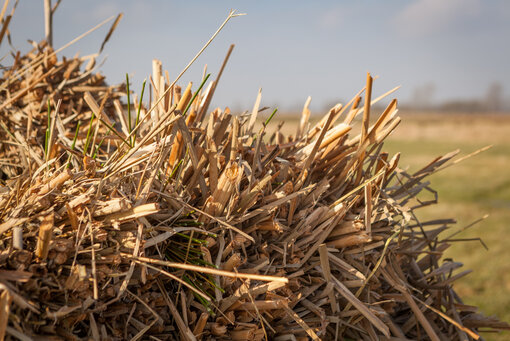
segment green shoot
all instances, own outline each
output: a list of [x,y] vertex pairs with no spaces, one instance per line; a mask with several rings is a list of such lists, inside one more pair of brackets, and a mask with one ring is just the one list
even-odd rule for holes
[[179,221],[178,224],[179,226],[192,227],[203,226],[204,223],[202,222],[197,221],[193,220],[188,220],[184,221]]
[[78,136],[79,130],[81,123],[81,121],[78,121],[75,133],[71,147],[71,150],[74,150]]
[[[146,78],[143,82],[142,87],[137,113],[136,119],[135,122],[135,128],[138,124],[141,110],[143,95],[144,97],[144,92],[146,84]],[[132,138],[132,146],[134,146],[134,143],[136,139],[136,133]]]
[[105,139],[104,137],[96,147],[93,155],[92,158],[95,159],[97,158],[97,154],[99,150],[99,149],[104,141]]
[[[78,136],[79,130],[81,123],[81,121],[78,121],[74,137],[72,142],[71,149],[72,150],[76,149],[75,148],[76,143]],[[67,163],[66,168],[69,168],[70,167],[70,163],[72,155],[70,154],[68,158],[68,159]]]
[[3,122],[3,121],[0,120],[0,128],[1,126],[3,130],[15,141],[19,143],[19,142],[16,138],[8,129]]
[[183,163],[183,159],[180,159],[176,166],[173,167],[171,174],[167,177],[161,190],[163,191],[167,188],[166,187],[170,181],[176,174],[178,170],[182,164]]
[[51,114],[50,101],[48,98],[47,105],[47,128],[45,132],[45,137],[44,154],[46,158],[47,160],[48,158],[49,148],[48,144],[49,144],[50,133],[51,119]]
[[94,112],[92,112],[91,118],[90,120],[89,127],[87,132],[86,141],[84,148],[84,155],[87,155],[87,151],[90,143],[91,142],[92,134],[91,135],[92,129],[93,121],[95,117]]
[[169,180],[173,178],[175,175],[177,171],[182,164],[183,163],[183,159],[180,159],[178,163],[174,169],[173,168],[172,172],[169,177]]
[[210,76],[212,74],[207,74],[205,78],[204,78],[196,92],[194,94],[191,100],[190,100],[183,113],[183,115],[184,117],[187,113],[189,109],[204,85]]
[[124,139],[114,128],[105,121],[104,120],[100,118],[100,122],[104,124],[109,130],[109,132],[111,132],[115,135],[120,139],[121,139],[123,143],[125,143],[128,147],[132,147],[129,143],[129,142]]
[[[205,307],[207,311],[211,316],[215,316],[215,315],[214,311],[210,308],[210,303],[207,301],[202,297],[194,292],[193,293],[194,297]],[[194,282],[185,275],[182,279],[197,289],[203,292]]]
[[264,124],[264,127],[266,127],[272,119],[274,115],[275,115],[278,110],[278,108],[275,108],[271,115],[266,120]]

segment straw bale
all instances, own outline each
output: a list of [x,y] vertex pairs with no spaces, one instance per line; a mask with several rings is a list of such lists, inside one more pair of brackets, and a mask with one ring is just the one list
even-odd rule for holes
[[[426,177],[453,162],[456,152],[439,157],[414,175],[398,168],[399,155],[385,154],[383,141],[399,124],[396,99],[378,116],[372,106],[382,98],[371,99],[373,77],[367,75],[367,87],[346,104],[334,106],[315,126],[310,127],[309,98],[304,105],[296,136],[285,136],[280,130],[268,137],[276,111],[260,125],[261,91],[251,111],[244,113],[208,107],[231,51],[231,47],[216,79],[207,84],[208,75],[195,90],[190,82],[181,95],[176,84],[165,77],[161,62],[154,61],[149,100],[140,94],[138,103],[130,103],[134,96],[125,85],[109,86],[95,70],[95,56],[57,59],[53,49],[43,41],[25,55],[16,54],[15,63],[0,76],[0,338],[13,339],[82,339],[231,340],[386,339],[479,339],[479,329],[508,330],[509,324],[480,315],[474,307],[465,305],[452,288],[453,281],[466,274],[459,263],[440,258],[449,245],[442,232],[449,228],[451,220],[417,221],[414,211],[437,200],[418,200],[429,187]],[[355,127],[359,117],[362,131]]]

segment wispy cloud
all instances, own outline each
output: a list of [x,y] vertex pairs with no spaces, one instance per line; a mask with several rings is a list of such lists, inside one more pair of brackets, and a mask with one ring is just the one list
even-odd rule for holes
[[466,20],[478,16],[481,12],[481,0],[418,0],[411,3],[396,15],[392,23],[395,29],[405,36],[423,36],[440,32],[460,24]]

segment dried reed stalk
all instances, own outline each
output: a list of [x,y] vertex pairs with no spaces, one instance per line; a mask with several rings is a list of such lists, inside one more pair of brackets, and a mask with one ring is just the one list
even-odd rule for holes
[[52,239],[54,226],[54,215],[55,214],[51,213],[44,217],[40,225],[39,230],[36,249],[35,250],[35,256],[44,261],[47,257]]

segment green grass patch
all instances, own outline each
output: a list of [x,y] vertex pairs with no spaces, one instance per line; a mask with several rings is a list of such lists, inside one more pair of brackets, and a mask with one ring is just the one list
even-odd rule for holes
[[[482,153],[441,171],[428,178],[431,183],[431,187],[439,193],[439,204],[421,209],[416,212],[420,219],[454,218],[459,222],[444,233],[450,234],[488,214],[488,218],[456,236],[456,238],[482,238],[490,250],[486,251],[479,241],[454,242],[444,256],[464,263],[464,269],[473,269],[472,273],[454,283],[454,287],[466,304],[476,305],[485,315],[495,315],[505,321],[510,321],[510,251],[507,240],[510,218],[510,178],[508,169],[510,168],[510,142],[495,134],[493,139],[486,136],[482,139],[476,139],[476,125],[458,127],[463,131],[452,141],[448,135],[442,134],[427,136],[414,136],[401,131],[396,137],[390,137],[383,149],[393,155],[397,152],[401,153],[400,167],[412,172],[419,170],[434,158],[457,149],[461,150],[460,156],[468,154],[489,144],[494,144],[492,148]],[[510,335],[506,333],[484,335],[486,340],[507,340]],[[439,126],[446,123],[440,120],[432,123]],[[411,122],[403,123],[408,125],[419,124],[407,118]],[[462,141],[459,136],[466,136]]]

